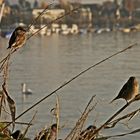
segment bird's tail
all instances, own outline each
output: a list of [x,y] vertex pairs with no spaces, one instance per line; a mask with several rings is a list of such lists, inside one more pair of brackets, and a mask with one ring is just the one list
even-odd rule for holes
[[117,99],[119,98],[117,97],[116,97],[110,102],[108,103],[110,104],[116,100]]
[[10,44],[7,48],[8,49],[12,48],[11,47]]

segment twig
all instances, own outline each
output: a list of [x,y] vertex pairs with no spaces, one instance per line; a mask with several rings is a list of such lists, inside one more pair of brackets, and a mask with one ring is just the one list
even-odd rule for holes
[[7,55],[7,56],[3,58],[0,62],[0,64],[7,60],[10,55],[14,53],[17,49],[15,49],[11,51],[10,49],[10,51]]
[[2,95],[0,99],[0,117],[2,113],[3,103],[5,103],[5,96],[3,92],[3,90],[1,91],[2,93]]
[[5,109],[3,105],[2,106],[2,110],[3,108],[2,112],[3,111],[9,115],[11,115],[11,113],[10,113]]
[[56,140],[58,137],[59,128],[60,122],[60,103],[59,96],[56,94],[57,99],[56,108],[57,111],[56,116],[57,129],[56,134]]
[[102,125],[97,129],[94,131],[90,139],[88,140],[92,140],[93,137],[101,130],[111,122],[109,121],[111,121],[125,109],[132,103],[135,101],[139,100],[140,96],[140,95],[136,95],[136,97],[130,101],[120,109],[113,115]]
[[[79,9],[79,8],[79,7],[72,10],[69,12],[68,12],[65,14],[57,18],[45,25],[41,28],[28,37],[27,40],[28,40],[36,34],[41,31],[41,30],[49,25],[50,25],[56,21],[57,21],[70,14],[72,13],[70,12],[73,12]],[[2,62],[2,66],[0,68],[0,74],[2,70],[6,61],[10,54],[12,54],[16,51],[18,50],[16,49],[14,50],[0,61],[0,65]],[[47,6],[38,16],[33,22],[32,20],[32,24],[27,28],[29,29],[27,29],[28,31],[35,22],[48,8]],[[52,3],[48,6],[50,6],[54,3]]]
[[[50,4],[37,16],[32,22],[29,26],[27,30],[28,31],[29,31],[32,25],[38,20],[40,16],[44,14],[44,13],[49,7],[53,5],[53,3]],[[3,70],[4,66],[4,65],[10,55],[14,53],[17,49],[14,50],[10,51],[10,53],[0,61],[0,65],[2,63],[1,67],[0,68],[0,74],[2,70]],[[39,31],[40,31],[40,30],[39,29]],[[16,45],[16,44],[15,43],[15,45]]]
[[[28,125],[30,124],[29,123],[23,122],[22,122],[15,122],[15,124]],[[2,121],[4,122],[0,122],[1,123],[5,123],[3,124],[7,123],[11,123],[8,121]],[[34,125],[32,123],[30,125]]]
[[[36,106],[51,96],[61,89],[63,88],[70,83],[85,73],[91,69],[92,69],[97,66],[113,57],[126,51],[127,50],[132,48],[136,45],[138,44],[136,43],[132,45],[131,45],[128,47],[127,47],[124,49],[115,53],[112,55],[111,55],[108,57],[100,61],[93,65],[82,71],[78,74],[73,77],[69,80],[63,84],[61,85],[49,94],[41,99],[30,107],[23,112],[18,116],[14,119],[16,120],[22,116]],[[3,128],[4,129],[0,131],[2,131],[9,126],[12,122],[8,124]]]
[[4,93],[5,93],[8,104],[11,114],[12,122],[11,122],[13,125],[13,129],[14,131],[15,124],[15,120],[16,108],[14,100],[10,97],[8,93],[6,88],[6,84],[4,82],[2,86]]
[[132,131],[127,133],[119,134],[111,136],[107,136],[99,138],[94,139],[96,140],[105,140],[111,138],[120,137],[128,135],[130,135],[140,132],[140,128],[138,128]]
[[89,109],[90,105],[95,97],[95,96],[96,95],[92,96],[86,107],[83,112],[81,116],[76,123],[76,125],[75,126],[67,136],[65,139],[66,140],[72,140],[76,139],[77,136],[78,138],[83,127],[85,121],[88,115],[95,107],[97,103],[93,106],[90,108]]
[[0,67],[0,74],[2,72],[7,61],[9,61],[11,54],[15,53],[17,50],[18,49],[11,49],[9,53],[0,61],[1,66]]
[[[110,128],[114,127],[116,124],[122,120],[127,119],[125,118],[129,118],[129,120],[133,118],[132,117],[137,113],[140,112],[140,108],[138,109],[123,116],[117,119],[110,122],[109,122],[107,126],[104,127],[108,129],[109,128]],[[112,126],[109,126],[110,125]]]
[[[53,3],[50,4],[37,16],[32,22],[29,26],[27,30],[28,31],[29,31],[31,27],[39,18],[39,17],[43,15],[46,10],[48,10],[49,7],[53,5]],[[2,62],[2,66],[0,67],[0,71],[3,67],[3,66],[5,63],[8,57],[16,51],[17,49],[13,50],[11,51],[13,52],[11,52],[4,58],[0,61],[0,65]],[[40,31],[40,30],[39,29],[39,31]],[[15,43],[15,45],[16,45],[16,44]]]
[[55,3],[50,3],[39,15],[35,18],[29,26],[27,30],[28,31],[29,31],[31,27],[39,18],[41,16],[45,13],[43,12],[46,12],[50,6],[51,6]]
[[31,125],[33,120],[34,120],[37,113],[37,111],[36,111],[28,125],[23,134],[19,139],[19,140],[23,140],[25,136],[28,131],[28,129],[29,129]]

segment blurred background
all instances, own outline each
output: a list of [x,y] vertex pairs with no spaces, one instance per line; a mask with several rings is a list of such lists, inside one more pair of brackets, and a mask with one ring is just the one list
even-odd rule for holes
[[[56,93],[59,97],[60,101],[60,126],[63,126],[59,134],[59,138],[65,138],[73,127],[80,116],[91,96],[96,95],[96,100],[98,103],[95,110],[91,113],[84,127],[94,124],[98,127],[102,124],[116,111],[125,104],[125,101],[120,99],[112,104],[108,104],[118,93],[130,76],[135,76],[139,82],[140,80],[140,50],[139,46],[140,28],[140,0],[93,0],[62,0],[56,1],[46,0],[0,0],[0,4],[1,8],[0,13],[0,58],[2,59],[7,52],[8,41],[14,29],[18,26],[28,27],[37,16],[42,12],[44,8],[47,8],[46,12],[32,25],[29,31],[29,36],[45,25],[49,24],[37,34],[30,38],[26,43],[27,44],[11,57],[8,84],[9,92],[12,98],[15,100],[17,109],[17,116],[23,111],[35,103],[40,99],[52,92],[58,87],[85,69],[118,51],[123,49],[134,43],[138,43],[138,45],[131,49],[113,58],[93,69],[87,72]],[[55,119],[50,110],[56,106],[56,96],[53,95],[20,118],[19,121],[28,122],[30,121],[35,111],[38,110],[35,120],[33,121],[34,125],[29,129],[28,136],[33,139],[38,132],[43,128],[47,127],[54,123]],[[100,134],[105,136],[108,135],[118,134],[131,131],[140,127],[140,117],[139,114],[125,126],[124,123],[120,123],[114,128],[110,130],[105,130]],[[72,10],[79,6],[78,10],[51,24],[48,23]],[[139,101],[125,110],[121,115],[123,115],[136,109],[139,107]],[[138,132],[137,134],[123,137],[122,140],[139,140],[140,135]],[[23,95],[22,90],[23,92],[22,82],[27,85],[26,91],[27,89],[33,93],[28,96]],[[16,125],[16,129],[24,130],[25,126]],[[4,119],[9,120],[10,117],[5,114]]]
[[47,24],[51,21],[59,17],[73,9],[79,7],[78,11],[57,21],[50,25],[41,32],[39,33],[45,34],[58,33],[67,34],[89,32],[95,32],[99,33],[105,31],[114,31],[118,30],[124,32],[136,31],[140,30],[140,0],[100,0],[101,1],[93,0],[87,1],[81,0],[73,1],[75,0],[70,1],[66,0],[48,1],[31,0],[33,1],[21,0],[14,0],[10,1],[6,0],[1,0],[0,3],[1,8],[0,21],[0,25],[1,35],[5,37],[9,33],[16,27],[19,25],[27,26],[32,23],[33,20],[42,12],[45,7],[47,10],[36,22],[32,27],[32,31],[36,30],[45,24]]

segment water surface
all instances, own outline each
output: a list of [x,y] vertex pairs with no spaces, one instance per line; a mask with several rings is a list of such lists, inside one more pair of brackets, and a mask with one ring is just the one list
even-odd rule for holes
[[[16,102],[17,108],[17,115],[35,103],[40,99],[50,93],[83,70],[116,52],[136,42],[139,42],[140,33],[123,34],[119,32],[113,33],[93,34],[69,36],[53,35],[49,37],[39,37],[35,36],[28,41],[25,47],[20,50],[12,57],[10,65],[9,86],[9,90],[11,95]],[[125,100],[118,100],[111,105],[109,104],[110,100],[117,95],[123,84],[127,81],[130,76],[136,76],[140,82],[140,47],[138,46],[105,62],[93,69],[87,72],[57,92],[60,99],[60,124],[66,126],[61,131],[59,137],[64,138],[72,128],[84,109],[91,96],[96,95],[95,101],[99,101],[96,108],[90,115],[85,126],[86,127],[91,124],[99,126],[104,122],[116,111],[125,104]],[[36,110],[38,111],[34,122],[34,126],[32,126],[28,135],[32,138],[40,129],[53,123],[55,120],[50,111],[51,109],[55,107],[56,101],[56,96],[53,95],[18,120],[22,121],[29,122]],[[139,114],[134,120],[130,121],[129,128],[121,124],[116,126],[116,128],[102,132],[103,135],[109,135],[118,134],[124,132],[128,132],[140,126]],[[23,104],[21,90],[21,82],[25,82],[29,88],[33,90],[33,95],[29,96]],[[2,57],[6,53],[7,39],[0,39],[0,56]],[[133,136],[126,136],[120,139],[126,140],[130,140],[132,139],[139,140],[140,135],[139,133]],[[127,108],[125,112],[129,112],[139,107],[139,102]],[[21,126],[17,126],[17,128],[21,128]]]

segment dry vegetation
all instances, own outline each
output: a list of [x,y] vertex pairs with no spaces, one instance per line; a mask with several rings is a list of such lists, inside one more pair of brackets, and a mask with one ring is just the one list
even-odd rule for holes
[[[56,92],[68,85],[71,82],[76,79],[83,74],[104,62],[111,58],[128,50],[135,46],[137,44],[134,44],[130,46],[120,51],[116,52],[116,53],[89,67],[75,76],[73,77],[62,85],[61,85],[52,92],[50,93],[45,97],[41,99],[19,115],[17,117],[16,114],[16,107],[15,102],[12,98],[9,90],[8,89],[9,68],[10,58],[16,53],[18,53],[18,49],[12,49],[0,62],[0,72],[2,76],[1,79],[2,82],[0,94],[0,115],[2,116],[3,113],[5,113],[11,117],[11,121],[9,122],[2,122],[1,120],[0,127],[0,139],[6,140],[10,140],[14,139],[11,136],[16,124],[28,125],[27,126],[23,133],[15,139],[22,140],[29,139],[25,137],[28,131],[32,126],[36,113],[33,116],[30,122],[17,122],[17,120],[28,112],[33,108],[48,98],[53,95],[56,95]],[[118,135],[102,137],[98,134],[104,129],[110,129],[115,127],[118,122],[122,121],[127,119],[130,120],[134,118],[135,114],[139,113],[140,109],[140,108],[139,108],[135,110],[131,110],[130,113],[124,115],[118,118],[117,117],[129,106],[140,99],[140,95],[137,95],[136,97],[121,108],[111,116],[98,128],[96,126],[92,125],[85,129],[83,127],[91,111],[95,109],[98,104],[97,103],[94,99],[97,97],[95,96],[91,97],[91,98],[80,117],[75,124],[75,125],[71,131],[64,139],[67,140],[94,140],[92,139],[101,140],[108,139],[114,137],[119,137],[127,135],[132,134],[138,133],[140,130],[140,128],[128,133],[123,133]],[[57,96],[56,101],[56,105],[54,109],[52,110],[56,120],[56,126],[57,126],[55,134],[56,140],[59,133],[60,125],[59,118],[60,114],[59,103],[59,96]],[[40,133],[36,136],[36,140],[41,140],[41,138],[46,132],[47,131],[44,129],[40,131]],[[63,17],[70,14],[71,13],[65,13],[67,14],[63,16],[55,20],[55,21],[58,20]],[[50,137],[46,137],[46,139],[55,140],[49,136]],[[12,129],[11,131],[9,127],[11,125],[12,125]],[[40,14],[40,17],[43,13],[47,8]],[[27,40],[31,38],[34,34],[30,36]],[[48,128],[46,129],[52,131],[50,130],[52,129]],[[52,24],[54,21],[53,21],[49,23]],[[76,10],[75,8],[73,11]]]

